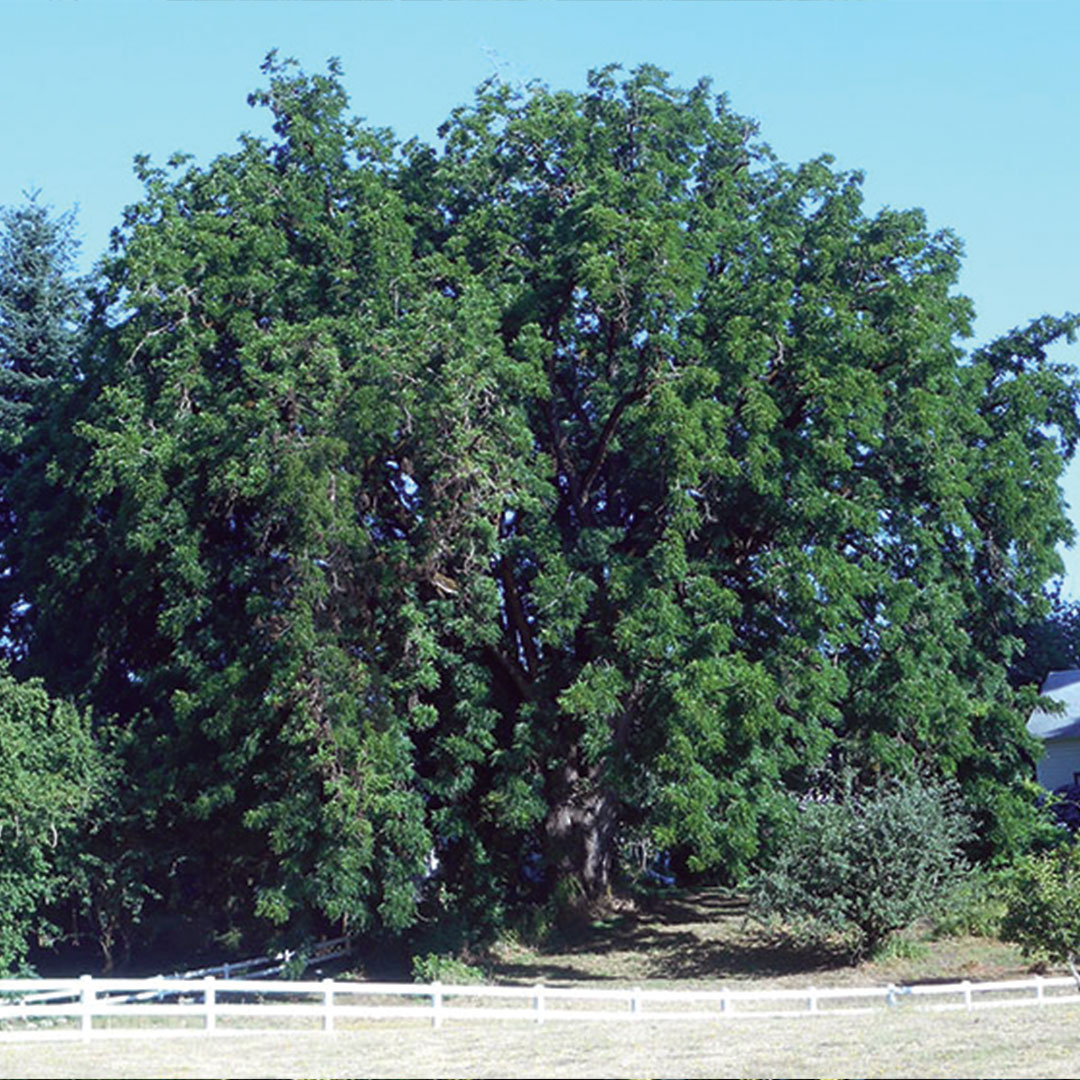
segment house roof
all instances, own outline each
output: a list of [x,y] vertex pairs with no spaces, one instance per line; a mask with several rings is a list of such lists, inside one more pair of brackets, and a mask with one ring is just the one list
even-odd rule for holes
[[1071,738],[1080,738],[1080,669],[1049,672],[1041,690],[1041,694],[1064,704],[1064,711],[1051,713],[1040,708],[1033,712],[1027,724],[1027,729],[1030,734],[1047,741]]

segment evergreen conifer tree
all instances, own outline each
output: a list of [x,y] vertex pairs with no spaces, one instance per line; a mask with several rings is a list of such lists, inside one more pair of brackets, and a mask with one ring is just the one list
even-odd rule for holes
[[20,442],[30,424],[41,415],[49,385],[75,372],[81,320],[80,304],[81,282],[73,274],[77,246],[73,236],[74,216],[71,212],[53,217],[33,194],[24,206],[0,211],[0,408],[1,447],[8,451]]

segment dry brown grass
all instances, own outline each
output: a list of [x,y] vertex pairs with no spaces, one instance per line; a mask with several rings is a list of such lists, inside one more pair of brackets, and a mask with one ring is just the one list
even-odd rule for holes
[[944,1077],[1072,1077],[1080,1072],[1080,1006],[1056,1006],[1037,1011],[1031,1008],[975,1013],[911,1013],[905,1010],[861,1016],[821,1016],[784,1020],[719,1020],[709,1023],[670,1022],[531,1024],[453,1021],[437,1032],[418,1022],[373,1023],[351,1032],[251,1035],[175,1036],[43,1045],[0,1045],[0,1075],[11,1078],[32,1077],[655,1077],[779,1076]]

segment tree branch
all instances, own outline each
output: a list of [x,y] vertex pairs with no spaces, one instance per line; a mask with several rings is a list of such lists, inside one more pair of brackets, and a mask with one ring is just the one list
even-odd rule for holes
[[532,631],[527,619],[524,608],[509,561],[505,555],[500,559],[499,567],[509,621],[517,633],[526,662],[526,672],[529,679],[534,680],[539,669],[539,659]]
[[629,406],[643,399],[646,394],[646,388],[642,386],[623,396],[617,403],[609,416],[601,433],[599,442],[593,460],[580,484],[576,501],[579,511],[583,510],[586,501],[598,475],[622,415]]
[[508,657],[497,647],[489,645],[484,651],[495,660],[498,666],[508,677],[514,685],[523,700],[529,700],[532,695],[532,685],[528,677],[519,664]]

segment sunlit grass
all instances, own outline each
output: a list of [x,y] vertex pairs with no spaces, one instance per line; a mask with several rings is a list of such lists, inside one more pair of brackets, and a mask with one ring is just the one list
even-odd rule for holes
[[368,1023],[355,1030],[331,1033],[169,1035],[148,1031],[119,1039],[112,1036],[67,1043],[0,1045],[0,1075],[7,1077],[231,1077],[468,1076],[472,1077],[717,1076],[1027,1076],[1074,1077],[1080,1054],[1080,1006],[1056,1006],[977,1013],[919,1013],[904,1009],[864,1016],[805,1017],[798,1020],[732,1019],[701,1022],[546,1023],[453,1021],[437,1032],[418,1020]]

